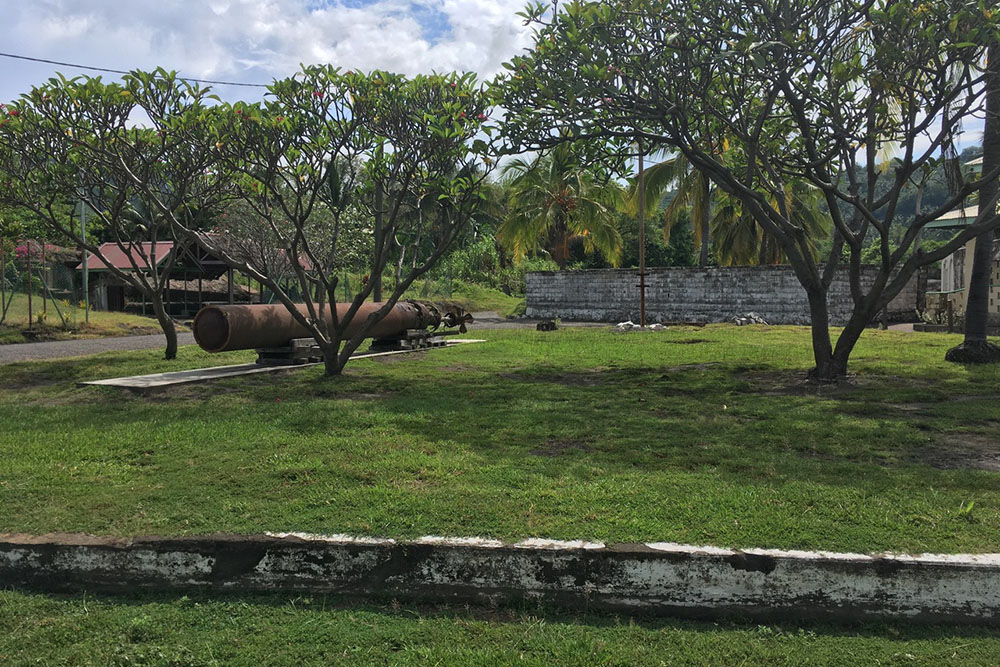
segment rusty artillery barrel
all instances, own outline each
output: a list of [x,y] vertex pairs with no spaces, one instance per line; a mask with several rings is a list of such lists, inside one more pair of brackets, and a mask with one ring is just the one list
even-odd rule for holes
[[[196,315],[193,322],[193,331],[196,342],[207,352],[283,347],[295,338],[311,338],[310,332],[296,320],[283,304],[261,305],[212,305],[203,307]],[[430,327],[462,325],[464,332],[464,322],[471,320],[459,307],[440,308],[430,303],[411,301],[400,301],[391,308],[386,315],[366,332],[366,337],[379,338],[391,338],[411,329],[425,329]],[[380,303],[365,303],[358,310],[343,333],[343,338],[350,338],[359,334],[369,319],[384,304]],[[337,303],[336,308],[338,322],[344,317],[352,304]],[[328,305],[325,309],[328,326],[333,327],[332,310]],[[297,304],[297,310],[308,318],[308,310],[305,304]]]

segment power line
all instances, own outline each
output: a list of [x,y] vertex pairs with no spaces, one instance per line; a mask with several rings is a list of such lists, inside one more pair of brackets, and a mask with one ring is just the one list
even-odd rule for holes
[[[26,56],[0,52],[0,56],[13,59],[56,65],[86,70],[119,74],[130,74],[128,71],[91,66]],[[185,80],[193,82],[218,85],[267,88],[268,84],[238,82],[211,80],[192,78],[185,78]]]

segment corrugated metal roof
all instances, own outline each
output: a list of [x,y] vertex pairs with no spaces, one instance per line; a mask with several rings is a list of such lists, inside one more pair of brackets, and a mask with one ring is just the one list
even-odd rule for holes
[[[116,243],[105,243],[99,246],[100,255],[109,263],[116,268],[127,270],[133,269],[132,258],[140,269],[149,269],[148,260],[152,256],[154,243],[150,242],[143,242],[127,245],[125,250]],[[174,247],[174,242],[155,242],[155,265],[160,265],[168,256]],[[108,271],[107,265],[95,253],[87,253],[88,271]],[[75,270],[83,270],[83,265],[82,261]]]

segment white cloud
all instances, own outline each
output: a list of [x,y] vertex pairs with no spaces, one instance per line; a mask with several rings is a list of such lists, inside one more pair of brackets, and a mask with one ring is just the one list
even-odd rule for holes
[[[114,69],[149,69],[159,66],[178,70],[183,76],[262,83],[293,74],[301,64],[328,63],[351,69],[385,69],[408,74],[436,71],[473,71],[485,78],[493,76],[507,60],[530,44],[530,33],[515,14],[523,7],[523,0],[340,0],[324,2],[304,0],[133,0],[33,0],[8,6],[0,32],[0,51]],[[68,76],[86,73],[66,67],[4,59],[0,71],[0,101],[14,98],[59,71]],[[228,98],[259,98],[261,89],[219,87],[216,92]]]

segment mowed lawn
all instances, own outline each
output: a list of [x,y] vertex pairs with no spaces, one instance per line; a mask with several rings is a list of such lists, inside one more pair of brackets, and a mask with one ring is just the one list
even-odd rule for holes
[[[19,293],[12,296],[8,293],[6,297],[11,299],[6,318],[0,326],[0,344],[13,344],[35,341],[79,339],[134,335],[159,334],[162,330],[155,318],[121,312],[91,310],[88,315],[85,309],[61,300],[57,302],[50,300],[46,304],[38,293],[34,295],[30,312],[34,321],[33,334],[29,336],[25,332],[30,322],[27,294]],[[179,326],[179,331],[185,331],[185,327]]]
[[869,330],[854,355],[851,383],[817,386],[804,381],[811,361],[807,328],[717,326],[622,334],[603,329],[469,331],[487,343],[352,363],[344,377],[323,378],[319,367],[172,389],[148,396],[92,387],[76,388],[75,381],[249,360],[252,352],[212,356],[184,347],[177,362],[164,362],[158,350],[2,366],[0,378],[0,532],[78,531],[114,535],[282,531],[345,533],[408,538],[424,535],[485,536],[514,540],[535,536],[615,542],[668,541],[726,546],[908,552],[1000,552],[1000,369],[953,366],[942,358],[959,337]]
[[762,625],[734,622],[715,623],[560,612],[535,608],[492,609],[419,607],[369,603],[316,596],[206,594],[164,594],[120,597],[87,595],[53,596],[0,591],[0,663],[6,666],[49,665],[162,665],[166,666],[259,665],[446,665],[454,667],[512,665],[748,665],[923,665],[995,665],[1000,649],[1000,636],[986,628],[910,627],[897,624],[838,625]]

